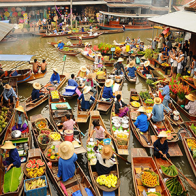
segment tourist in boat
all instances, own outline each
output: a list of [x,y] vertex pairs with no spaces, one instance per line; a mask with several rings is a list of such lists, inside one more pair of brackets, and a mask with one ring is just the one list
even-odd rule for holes
[[102,59],[102,55],[100,53],[95,56],[95,61],[94,62],[98,65],[103,64],[101,57]]
[[189,100],[188,104],[186,106],[185,104],[185,109],[190,113],[188,114],[195,116],[196,114],[196,97],[192,94],[187,95],[185,96],[187,100]]
[[123,73],[124,72],[125,72],[123,64],[122,65],[123,60],[124,59],[120,58],[117,60],[117,64],[116,62],[114,66],[115,68],[115,75],[122,75]]
[[91,89],[91,87],[87,86],[85,86],[83,92],[78,99],[78,105],[79,103],[79,102],[82,98],[81,105],[81,110],[85,111],[90,109],[91,106],[96,99],[92,96],[89,94],[89,93]]
[[76,162],[78,157],[77,156],[74,152],[74,147],[72,143],[68,141],[64,141],[59,145],[58,152],[60,157],[58,161],[58,168],[57,181],[63,180],[62,181],[64,182],[68,180],[74,176],[75,174],[75,162]]
[[108,174],[110,173],[113,167],[116,162],[113,155],[113,150],[111,145],[106,145],[102,148],[101,153],[98,151],[98,146],[96,146],[94,147],[95,155],[97,159],[96,168],[96,170],[98,174],[98,176]]
[[73,74],[71,74],[71,79],[68,80],[68,86],[75,86],[77,89],[78,85],[78,84],[75,80],[75,75]]
[[89,36],[93,36],[93,30],[91,28],[89,33],[88,31]]
[[136,73],[135,73],[137,69],[136,70],[135,63],[136,62],[132,61],[128,64],[127,72],[128,70],[128,76],[132,79],[136,77]]
[[63,129],[64,130],[74,130],[75,121],[72,119],[70,119],[70,114],[65,114],[64,118]]
[[80,68],[79,77],[84,78],[86,78],[89,72],[90,74],[90,72],[87,68],[86,66],[85,66],[81,66]]
[[114,97],[112,88],[113,82],[113,80],[111,79],[107,79],[105,83],[105,86],[103,90],[102,98],[107,99],[115,98],[115,95]]
[[78,46],[79,44],[81,47],[82,43],[82,37],[80,35],[79,40]]
[[86,78],[85,86],[87,86],[91,88],[91,90],[89,91],[93,92],[93,96],[94,98],[97,93],[97,90],[93,87],[96,86],[100,86],[98,87],[102,88],[93,78],[92,74],[91,73],[87,75],[87,80]]
[[93,29],[92,24],[90,24],[89,29]]
[[28,63],[33,65],[33,70],[34,74],[37,74],[39,70],[40,64],[37,60],[38,59],[34,59],[34,62],[32,63],[30,62]]
[[63,40],[59,40],[58,47],[57,48],[61,50],[63,49],[65,44],[61,41]]
[[137,41],[138,46],[142,41],[141,42],[140,37],[139,38],[138,36]]
[[88,139],[87,140],[88,143],[92,137],[95,131],[95,134],[96,132],[95,139],[99,141],[103,141],[104,138],[105,140],[105,134],[106,136],[106,137],[110,137],[114,140],[116,141],[116,139],[106,130],[101,126],[99,120],[94,120],[92,124],[93,124],[94,127],[91,133],[90,134]]
[[47,64],[45,60],[46,59],[43,59],[41,65],[40,64],[41,70],[42,73],[46,73],[47,71]]
[[15,91],[14,90],[9,84],[7,84],[4,86],[3,97],[3,102],[4,106],[6,103],[9,107],[12,102],[13,104],[13,98],[14,96],[17,100],[18,98]]
[[21,106],[17,106],[19,107],[15,108],[16,112],[15,117],[15,124],[12,128],[12,131],[17,130],[22,131],[20,132],[24,132],[27,131],[28,125],[27,121],[28,119],[28,118],[25,112],[23,107]]
[[168,158],[170,158],[170,155],[168,153],[169,150],[168,146],[167,137],[167,133],[165,131],[161,131],[158,136],[158,139],[154,142],[153,147],[154,145],[154,156],[157,158],[163,158],[161,159],[166,160],[166,156]]
[[125,43],[130,43],[131,41],[131,40],[128,36],[125,41]]
[[41,85],[39,83],[35,82],[34,84],[33,82],[33,89],[31,95],[32,101],[34,102],[38,101],[42,96],[43,98],[44,93],[40,93]]
[[144,42],[142,40],[139,45],[139,49],[140,51],[144,51]]
[[50,79],[50,83],[56,85],[54,84],[59,84],[60,82],[60,74],[59,76],[58,72],[56,68],[53,68],[53,73]]
[[121,95],[119,94],[116,96],[117,100],[115,103],[115,114],[116,114],[120,117],[126,116],[128,111],[129,111],[129,110],[126,103],[124,103],[121,99]]
[[56,34],[57,36],[58,33],[56,29],[54,27],[53,31],[53,34]]
[[82,27],[81,30],[83,32],[85,32],[84,27]]
[[6,158],[4,162],[3,160],[3,165],[7,168],[6,171],[7,172],[13,167],[17,167],[18,169],[21,165],[21,159],[20,157],[17,149],[16,146],[13,145],[12,141],[5,141],[4,145],[0,147],[2,148],[0,149],[6,150],[5,154],[7,155],[9,152],[9,157]]

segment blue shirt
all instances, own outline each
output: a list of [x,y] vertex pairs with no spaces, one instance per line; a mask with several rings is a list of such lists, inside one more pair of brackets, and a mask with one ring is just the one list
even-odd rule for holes
[[163,90],[162,94],[161,92],[162,96],[165,96],[164,99],[169,100],[170,100],[170,92],[169,85],[164,86],[166,87],[160,88],[158,89]]
[[115,98],[115,96],[113,96],[113,92],[111,87],[106,87],[105,85],[102,96],[104,98]]
[[33,100],[38,99],[40,95],[40,94],[39,90],[35,89],[34,88],[31,95],[32,99]]
[[21,160],[19,156],[19,154],[16,148],[15,149],[11,149],[9,153],[9,159],[6,160],[6,164],[10,165],[12,162],[15,167],[20,167],[21,165]]
[[152,113],[153,115],[153,120],[157,122],[163,121],[164,117],[164,112],[163,114],[164,108],[163,104],[155,104],[153,107]]
[[78,87],[78,83],[73,79],[69,79],[68,82],[69,87],[70,86],[74,86]]
[[14,90],[13,89],[12,87],[11,89],[7,90],[9,89],[5,89],[3,93],[3,96],[7,102],[10,97],[11,95],[13,98],[13,95],[16,99],[17,97],[17,96]]
[[[80,99],[78,100],[82,99],[81,106],[82,109],[90,109],[90,105],[91,106],[89,101],[85,101],[84,96],[82,93],[78,99]],[[95,98],[91,96],[90,99],[94,101],[95,99]]]
[[63,44],[62,42],[58,44],[58,48],[62,50],[64,46],[64,42]]
[[146,132],[148,129],[149,123],[148,125],[147,117],[148,119],[147,115],[146,115],[142,113],[137,117],[137,119],[134,124],[136,127],[137,128],[139,128],[141,132]]
[[135,77],[135,71],[138,70],[134,67],[130,67],[126,70],[129,71],[128,76]]
[[59,158],[58,165],[58,172],[57,176],[60,178],[61,177],[63,182],[64,182],[71,178],[75,175],[75,166],[74,162],[75,163],[77,159],[77,155],[74,153],[72,157],[70,159],[66,160],[65,160],[61,158]]
[[159,150],[163,152],[163,154],[167,154],[169,149],[168,148],[168,143],[166,139],[165,141],[162,145],[160,142],[160,139],[158,139],[154,142],[153,147],[154,145],[154,150],[159,151]]
[[53,83],[53,81],[57,80],[59,84],[60,82],[60,77],[58,73],[56,73],[56,75],[53,73],[50,79],[50,82]]

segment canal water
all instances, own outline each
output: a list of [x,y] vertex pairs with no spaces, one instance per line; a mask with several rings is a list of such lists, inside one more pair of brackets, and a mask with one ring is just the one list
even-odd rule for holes
[[[37,58],[40,63],[44,58],[48,64],[48,70],[47,75],[43,78],[36,81],[42,84],[46,84],[49,80],[52,73],[52,68],[57,68],[60,74],[61,74],[64,66],[64,69],[64,72],[77,74],[77,73],[82,65],[92,65],[92,62],[79,55],[75,57],[68,56],[64,65],[63,59],[63,55],[50,45],[49,46],[48,42],[56,42],[60,39],[56,38],[25,37],[19,37],[18,41],[11,43],[0,43],[0,54],[21,54],[36,55],[31,59]],[[118,42],[124,42],[127,36],[131,38],[136,38],[140,37],[141,40],[145,42],[145,44],[149,44],[145,38],[152,38],[152,30],[146,31],[128,31],[120,34],[102,35],[99,38],[91,40],[87,40],[93,45],[97,45],[102,42],[111,43],[115,40]],[[125,163],[123,160],[119,159],[119,164],[121,185],[120,186],[122,196],[134,196],[135,194],[133,184],[132,174],[132,170],[131,165]],[[172,160],[181,171],[189,178],[196,183],[196,181],[182,146],[181,141],[179,141],[180,148],[185,156],[177,158],[172,158]],[[125,80],[122,91],[123,99],[125,103],[129,103],[130,89],[137,89],[138,92],[147,90],[147,86],[144,80],[139,77],[138,76],[136,84],[130,84]],[[24,101],[27,97],[31,95],[32,89],[32,82],[19,85],[19,95],[20,101]],[[48,103],[46,102],[39,107],[28,113],[28,117],[37,114],[41,113],[45,117],[49,117],[48,107]],[[131,131],[129,153],[130,151],[130,156],[127,156],[128,161],[131,161],[131,152],[131,148],[140,148],[142,147],[134,136]],[[87,161],[86,155],[78,155],[78,161],[87,176],[89,176],[88,172]],[[83,143],[85,146],[87,137],[88,127],[89,121],[85,124],[79,124],[81,131],[86,135],[83,139]],[[4,62],[2,63],[4,70],[9,70],[16,66],[17,62]],[[110,129],[110,114],[106,115],[101,115],[109,131]],[[77,104],[76,99],[68,100],[68,101],[73,109],[75,116],[77,112]],[[187,183],[183,178],[181,178],[186,187],[189,192],[189,195],[196,195],[195,192]],[[32,65],[26,64],[22,65],[19,69],[24,69],[31,68]],[[54,186],[52,189],[53,195],[58,195]],[[69,40],[65,37],[61,37],[64,43]],[[148,155],[152,155],[152,151],[147,149]],[[63,92],[66,85],[66,83],[60,91]],[[108,72],[112,69],[111,68],[107,68]],[[77,43],[77,41],[72,41],[72,43]],[[86,42],[85,40],[82,42]]]

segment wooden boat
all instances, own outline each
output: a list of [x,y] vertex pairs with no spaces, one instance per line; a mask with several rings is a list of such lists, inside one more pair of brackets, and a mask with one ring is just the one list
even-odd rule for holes
[[69,36],[73,34],[71,33],[67,33],[69,34],[45,34],[40,37],[45,38],[54,37],[58,37]]
[[[136,70],[136,72],[139,76],[145,80],[147,80],[147,77],[142,74],[139,70]],[[152,76],[153,79],[154,77],[154,76],[151,70],[150,71],[150,72]]]
[[136,83],[137,78],[137,74],[135,77],[136,78],[131,79],[130,76],[129,77],[127,71],[125,71],[125,78],[126,78],[128,82],[132,83]]
[[[77,44],[73,44],[71,45],[66,45],[63,47],[74,48],[83,48],[86,46],[83,44],[81,45]],[[55,45],[59,44],[55,42],[50,42],[52,43],[48,43],[51,44],[54,48],[55,46]]]
[[105,34],[110,34],[123,33],[124,31],[120,29],[118,30],[98,30],[94,32]]
[[115,66],[114,65],[116,61],[117,60],[108,60],[110,61],[103,60],[103,62],[104,66],[109,67]]
[[[98,35],[89,36],[89,35],[86,36],[82,36],[82,40],[85,40],[97,38],[103,33],[98,33]],[[68,36],[67,39],[75,40],[79,40],[79,37],[81,36]]]
[[55,87],[49,83],[48,83],[43,87],[42,87],[40,91],[43,91],[48,90],[42,98],[38,100],[34,103],[33,101],[32,103],[32,99],[31,96],[29,97],[25,100],[26,108],[26,112],[27,112],[37,107],[43,103],[47,100],[48,100],[48,96],[50,88],[52,88],[58,90],[63,86],[68,79],[69,74],[65,73],[65,75],[60,75],[60,84],[56,87]]
[[160,193],[163,196],[170,196],[163,179],[152,157],[148,156],[145,150],[141,148],[131,148],[132,154],[131,158],[132,157],[131,161],[132,165],[132,171],[133,181],[135,193],[136,196],[140,196],[143,195],[143,191],[148,192],[148,187],[147,187],[143,185],[141,180],[140,175],[143,172],[141,171],[149,170],[155,172],[159,177],[159,185],[155,187],[155,191]]
[[75,50],[72,50],[66,51],[58,49],[61,53],[66,54],[64,55],[74,56],[78,55],[80,52]]
[[196,138],[196,135],[195,133],[191,128],[192,123],[195,127],[196,125],[196,121],[185,121],[185,124],[188,129],[191,133],[194,138]]
[[[155,162],[157,166],[158,170],[161,170],[161,167],[159,166],[163,166],[167,167],[171,165],[167,160],[162,160],[164,159],[154,157]],[[186,191],[185,187],[184,187],[183,183],[178,175],[177,178],[179,182],[182,186],[183,190]],[[171,196],[171,195],[168,189],[167,188],[166,186],[167,191],[169,194]],[[162,176],[164,179],[163,175],[162,173]],[[186,195],[188,196],[188,192]]]
[[[104,86],[105,84],[105,82],[107,78],[107,71],[105,68],[104,73],[106,75],[103,76],[102,74],[101,76],[97,75],[96,76],[96,80],[99,84],[100,86]],[[95,75],[97,72],[95,69],[94,71]]]
[[89,56],[84,54],[85,53],[81,52],[81,55],[89,60],[94,62],[95,58]]
[[[89,161],[88,162],[88,166],[89,172],[93,186],[95,189],[97,194],[95,195],[98,196],[103,196],[103,192],[97,185],[96,179],[98,176],[98,172],[97,174],[96,169],[94,163],[93,163]],[[93,126],[92,122],[95,120],[99,120],[100,125],[106,130],[107,130],[103,121],[98,111],[92,111],[90,114],[90,121],[89,126],[88,137],[89,137],[92,130],[93,130]],[[115,163],[113,170],[109,173],[112,174],[113,174],[117,176],[119,180],[119,171],[117,159],[116,160],[116,165]],[[120,196],[120,185],[115,191],[115,196]]]
[[88,32],[82,32],[78,31],[80,32],[72,32],[72,35],[77,35],[88,34]]
[[114,99],[112,98],[108,101],[102,99],[102,93],[103,95],[104,86],[101,90],[99,97],[97,106],[97,110],[101,112],[102,113],[103,113],[107,114],[112,106],[113,104]]

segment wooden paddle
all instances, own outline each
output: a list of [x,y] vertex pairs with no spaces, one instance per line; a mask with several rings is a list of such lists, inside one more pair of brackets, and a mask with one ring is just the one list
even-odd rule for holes
[[75,169],[75,175],[77,180],[79,184],[80,189],[82,196],[88,196],[84,188],[79,181],[77,177],[77,174]]

